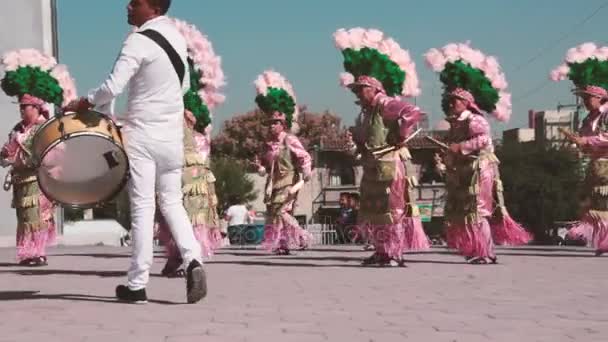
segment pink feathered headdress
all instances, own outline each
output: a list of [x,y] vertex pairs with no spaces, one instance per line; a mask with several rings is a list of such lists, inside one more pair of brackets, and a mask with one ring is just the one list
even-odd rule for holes
[[292,84],[281,74],[273,70],[266,70],[255,79],[254,83],[256,91],[256,96],[255,100],[259,107],[267,116],[266,121],[278,120],[284,122],[291,131],[295,133],[298,129],[297,120],[299,111],[295,94]]
[[[497,59],[492,56],[487,56],[479,50],[474,49],[470,47],[470,43],[451,43],[440,49],[432,48],[425,55],[426,65],[436,72],[441,73],[449,64],[452,68],[452,71],[456,70],[462,72],[466,72],[472,70],[482,74],[490,85],[498,93],[498,99],[494,104],[493,101],[486,98],[484,111],[488,112],[494,116],[499,121],[507,122],[512,112],[511,95],[507,90],[508,85],[505,75],[502,71]],[[475,84],[476,89],[464,89],[472,96],[485,96],[484,92],[479,87],[483,84]],[[464,88],[457,83],[466,83],[466,78],[461,77],[444,81],[456,84],[456,88]],[[455,62],[460,62],[469,67],[467,70],[457,68],[461,65]],[[473,103],[478,107],[483,103],[478,98]],[[455,87],[451,83],[450,87]]]
[[385,35],[381,30],[357,27],[349,29],[339,28],[333,35],[335,46],[340,50],[344,57],[345,72],[340,74],[340,82],[343,87],[348,87],[352,84],[370,86],[382,91],[390,96],[399,96],[412,97],[420,95],[419,79],[416,70],[416,66],[408,51],[403,49],[394,39]]
[[[62,97],[61,106],[65,106],[69,103],[77,98],[76,87],[74,81],[65,65],[58,64],[55,58],[35,49],[20,49],[11,51],[3,55],[2,59],[2,63],[7,74],[18,71],[18,69],[26,67],[37,68],[46,73],[56,80],[58,85],[63,90]],[[29,92],[24,90],[19,96]]]
[[555,82],[570,79],[576,87],[573,92],[579,95],[586,94],[608,100],[608,47],[598,47],[595,43],[587,42],[568,50],[563,63],[551,71],[550,78]]

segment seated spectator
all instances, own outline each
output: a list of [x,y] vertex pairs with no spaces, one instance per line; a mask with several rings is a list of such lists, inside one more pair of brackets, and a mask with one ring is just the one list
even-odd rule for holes
[[228,232],[238,232],[242,233],[247,225],[251,220],[248,208],[246,206],[240,198],[234,198],[229,202],[233,204],[225,211],[224,218],[227,222],[228,228]]

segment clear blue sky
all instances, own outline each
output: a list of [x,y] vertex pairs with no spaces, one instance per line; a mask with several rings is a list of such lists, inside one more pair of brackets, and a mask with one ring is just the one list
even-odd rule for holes
[[[430,48],[442,46],[450,42],[471,40],[473,46],[498,57],[507,77],[513,97],[514,112],[508,125],[494,125],[496,133],[503,129],[527,125],[527,109],[554,109],[558,102],[573,103],[569,82],[554,83],[547,80],[549,71],[560,63],[567,49],[586,41],[593,41],[599,44],[607,44],[605,19],[608,14],[607,6],[581,26],[582,21],[607,1],[603,0],[570,1],[566,0],[465,0],[461,1],[437,0],[416,1],[380,0],[373,1],[351,0],[317,0],[299,1],[259,0],[255,1],[235,0],[211,1],[191,0],[174,0],[169,15],[191,22],[210,37],[216,51],[223,59],[223,67],[227,78],[226,103],[216,110],[214,118],[216,131],[223,121],[236,113],[242,113],[254,108],[254,90],[252,82],[265,68],[272,68],[284,74],[293,84],[300,104],[307,104],[313,112],[328,109],[342,116],[344,124],[351,124],[358,111],[353,102],[353,96],[338,86],[338,75],[342,70],[340,53],[333,45],[332,34],[337,28],[358,26],[378,28],[398,41],[414,58],[422,85],[422,94],[416,102],[431,115],[432,123],[441,118],[440,99],[441,88],[437,76],[424,65],[423,54]],[[58,5],[60,62],[67,64],[76,80],[80,95],[105,80],[129,30],[126,20],[126,0],[97,1],[59,0]]]

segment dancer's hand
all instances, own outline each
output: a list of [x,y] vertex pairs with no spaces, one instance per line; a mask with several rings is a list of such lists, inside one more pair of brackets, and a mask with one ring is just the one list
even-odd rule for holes
[[348,130],[345,137],[346,139],[346,149],[351,150],[355,149],[356,147],[356,145],[354,141],[353,134],[350,130]]
[[578,136],[574,136],[572,140],[577,146],[581,147],[581,148],[586,146],[587,144],[586,140],[583,138]]
[[93,105],[89,102],[87,98],[82,97],[72,101],[62,109],[67,112],[67,111],[81,113],[88,111],[89,109],[93,107]]
[[293,196],[293,195],[297,194],[300,191],[304,184],[304,180],[300,180],[289,189],[289,195]]
[[265,167],[262,165],[260,160],[258,156],[256,155],[252,161],[251,160],[249,161],[248,162],[251,167],[255,169],[255,171],[259,173],[260,174],[264,174],[266,171]]
[[439,154],[441,153],[435,153],[433,157],[435,163],[437,164],[441,164],[443,163],[443,159],[441,155]]
[[187,126],[190,128],[194,127],[196,122],[196,119],[192,112],[186,109],[184,111],[184,117],[186,121]]
[[450,146],[450,151],[454,152],[455,153],[459,153],[461,151],[460,146],[459,144],[453,143]]

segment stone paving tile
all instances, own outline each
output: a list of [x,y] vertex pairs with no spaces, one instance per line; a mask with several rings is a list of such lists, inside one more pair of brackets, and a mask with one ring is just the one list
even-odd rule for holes
[[441,342],[510,341],[605,341],[608,334],[608,307],[603,299],[608,297],[607,275],[597,270],[605,268],[608,258],[594,258],[590,250],[583,248],[524,247],[499,249],[499,265],[472,266],[463,263],[461,258],[441,248],[434,248],[431,252],[407,254],[408,268],[364,268],[359,266],[360,260],[369,254],[357,246],[319,247],[287,257],[278,257],[250,248],[231,248],[223,250],[205,265],[209,280],[209,297],[197,305],[185,305],[185,283],[183,279],[165,279],[158,275],[165,259],[156,258],[147,292],[151,302],[146,305],[131,305],[115,302],[114,287],[125,282],[129,250],[124,248],[92,246],[88,247],[58,247],[51,250],[48,268],[25,268],[14,265],[14,249],[0,249],[0,341],[60,341],[64,342],[117,341],[192,341],[196,340],[229,342],[350,341],[359,342],[384,341],[436,341]]

